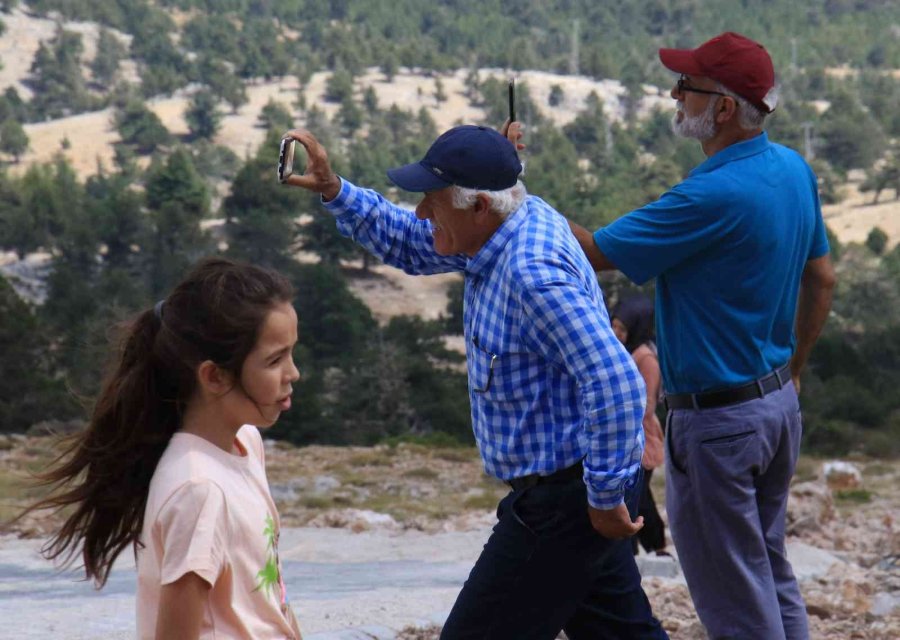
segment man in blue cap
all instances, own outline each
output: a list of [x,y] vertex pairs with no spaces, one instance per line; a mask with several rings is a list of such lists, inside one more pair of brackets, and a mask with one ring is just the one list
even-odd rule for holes
[[297,129],[286,134],[305,146],[309,158],[305,175],[289,177],[288,183],[320,193],[339,230],[388,264],[415,275],[459,271],[465,276],[464,318],[471,413],[475,437],[487,472],[510,485],[511,491],[498,505],[498,521],[443,628],[442,639],[553,640],[562,628],[571,640],[667,638],[644,595],[628,539],[643,525],[633,521],[643,443],[644,384],[630,357],[613,334],[595,275],[562,216],[537,197],[528,196],[519,176],[522,168],[514,145],[492,128],[460,125],[439,136],[422,160],[387,172],[391,180],[403,189],[424,194],[414,213],[396,206],[375,192],[357,187],[333,174],[324,149],[309,132]]

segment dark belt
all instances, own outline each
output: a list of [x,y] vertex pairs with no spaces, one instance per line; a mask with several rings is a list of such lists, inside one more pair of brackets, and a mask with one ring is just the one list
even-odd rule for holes
[[582,479],[583,475],[583,468],[582,461],[579,460],[576,464],[547,475],[532,474],[505,481],[515,492],[541,484],[562,484],[577,479]]
[[742,385],[725,389],[700,393],[670,394],[665,395],[666,409],[705,409],[725,406],[763,397],[771,392],[781,388],[791,380],[790,364],[786,364],[771,373],[752,382]]

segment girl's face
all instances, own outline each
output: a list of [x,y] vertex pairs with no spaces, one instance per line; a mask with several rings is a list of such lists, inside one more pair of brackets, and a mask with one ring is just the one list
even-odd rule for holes
[[612,327],[615,335],[620,341],[623,345],[627,341],[628,335],[628,331],[625,325],[617,318],[612,318]]
[[268,427],[275,423],[282,412],[290,408],[291,404],[292,383],[298,380],[300,375],[293,361],[293,349],[297,342],[297,316],[292,304],[284,302],[274,306],[266,316],[253,349],[244,361],[241,373],[241,383],[235,390],[241,398],[234,408],[239,414],[242,424],[251,424],[261,427]]

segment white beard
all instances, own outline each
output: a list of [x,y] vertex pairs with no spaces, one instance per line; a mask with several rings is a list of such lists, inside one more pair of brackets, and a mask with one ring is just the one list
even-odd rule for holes
[[[714,113],[716,102],[715,100],[710,100],[708,107],[702,114],[695,116],[688,116],[683,109],[683,102],[677,102],[677,110],[671,121],[671,127],[673,132],[677,135],[688,138],[695,138],[702,142],[706,141],[714,136],[716,132],[716,126],[714,118]],[[678,116],[680,112],[682,116],[679,122]]]

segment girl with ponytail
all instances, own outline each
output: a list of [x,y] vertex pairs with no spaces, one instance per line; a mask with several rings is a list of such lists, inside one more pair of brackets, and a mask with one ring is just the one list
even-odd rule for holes
[[645,448],[642,459],[643,474],[638,514],[644,518],[644,527],[631,539],[633,552],[637,555],[639,542],[648,553],[654,552],[659,556],[669,556],[666,546],[665,525],[658,511],[650,486],[653,470],[664,463],[664,437],[662,427],[656,412],[657,403],[662,396],[660,370],[654,336],[654,308],[652,300],[640,294],[636,294],[621,301],[613,310],[610,315],[614,333],[632,356],[645,382],[647,390],[645,412],[642,424],[645,437]]
[[297,339],[297,316],[291,304],[292,286],[280,274],[253,266],[216,258],[201,261],[167,298],[141,313],[125,327],[123,339],[85,431],[74,436],[54,466],[38,479],[53,488],[49,496],[29,509],[54,508],[72,512],[44,548],[45,557],[70,562],[80,554],[87,577],[102,588],[118,555],[128,546],[134,546],[138,568],[137,623],[139,638],[300,638],[300,634],[287,601],[277,551],[279,523],[265,475],[263,442],[257,428],[270,427],[291,404],[291,384],[300,377],[291,355]]

